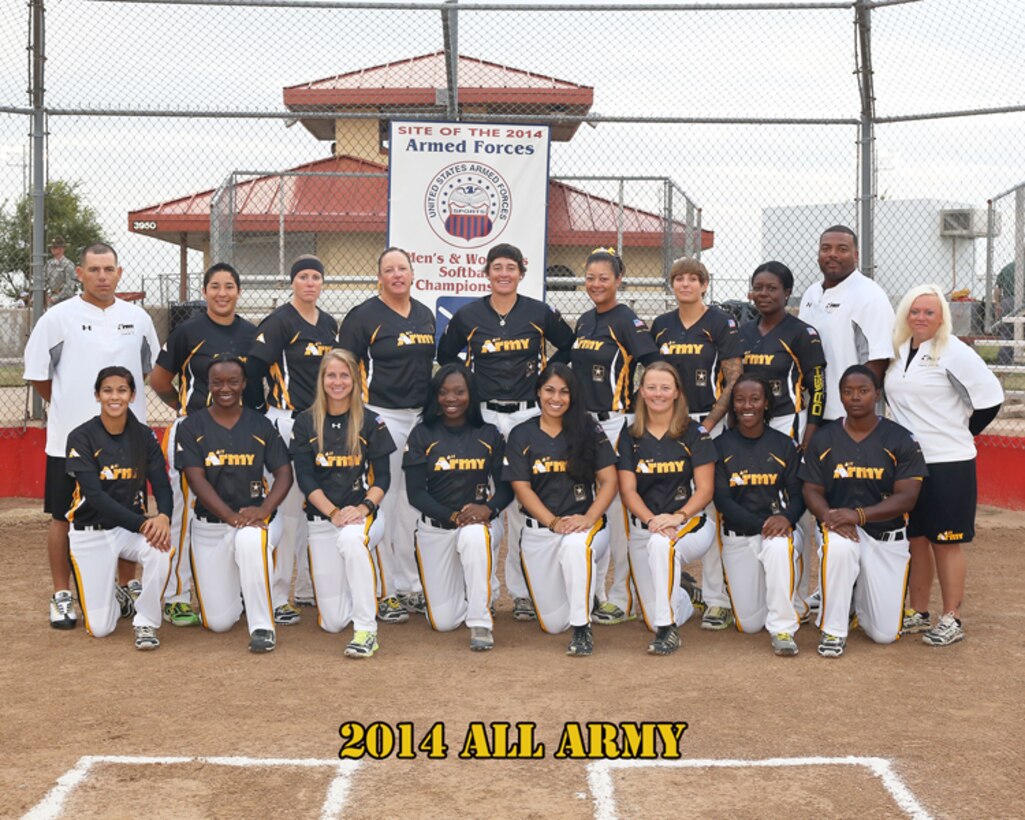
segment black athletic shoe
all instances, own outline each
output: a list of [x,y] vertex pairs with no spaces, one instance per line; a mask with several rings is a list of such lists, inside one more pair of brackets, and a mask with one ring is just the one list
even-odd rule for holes
[[256,653],[265,653],[273,651],[276,645],[276,636],[274,631],[263,629],[255,629],[251,635],[251,639],[249,645],[249,651]]
[[573,656],[590,656],[593,652],[593,639],[590,625],[573,627],[574,631],[572,639],[567,650],[567,654]]
[[673,653],[680,647],[681,643],[679,632],[676,626],[671,625],[658,627],[655,635],[648,648],[649,654],[662,655],[668,655]]

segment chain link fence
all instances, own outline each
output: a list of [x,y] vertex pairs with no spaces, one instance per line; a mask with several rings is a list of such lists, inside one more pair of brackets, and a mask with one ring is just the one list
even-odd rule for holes
[[[33,293],[41,299],[42,281],[33,281],[31,227],[12,223],[17,206],[31,196],[36,156],[42,183],[67,182],[123,258],[122,291],[139,293],[163,336],[198,298],[201,273],[212,261],[231,260],[244,276],[240,313],[255,321],[289,298],[286,269],[300,252],[321,255],[329,272],[322,306],[339,317],[374,291],[374,261],[386,241],[388,202],[388,123],[395,119],[549,124],[552,130],[546,270],[549,300],[571,319],[590,306],[581,284],[583,260],[596,245],[618,247],[628,268],[622,299],[648,319],[673,307],[663,278],[674,257],[699,255],[711,271],[713,300],[746,300],[748,277],[759,262],[775,257],[796,273],[795,298],[818,277],[817,236],[829,223],[846,222],[862,235],[862,266],[895,300],[921,281],[935,281],[952,294],[957,334],[971,339],[1005,384],[1009,401],[992,431],[1025,442],[1025,301],[1022,211],[1025,8],[1016,0],[982,0],[967,8],[957,0],[687,4],[434,3],[136,0],[4,0],[0,5],[0,199],[4,204],[0,253],[11,282],[0,317],[0,426],[17,430],[32,413],[19,361]],[[46,243],[67,226],[49,212],[42,226]],[[151,396],[154,421],[171,417]]]

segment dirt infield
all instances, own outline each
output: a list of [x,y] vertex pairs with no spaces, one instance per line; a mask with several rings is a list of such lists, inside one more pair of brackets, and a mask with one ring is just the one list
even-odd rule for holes
[[[567,636],[544,636],[535,625],[513,622],[508,599],[500,600],[493,653],[469,653],[466,630],[434,635],[423,620],[381,628],[382,650],[369,662],[342,659],[343,637],[321,633],[310,609],[298,626],[279,628],[279,649],[269,656],[250,656],[243,624],[226,635],[164,627],[159,652],[134,652],[127,621],[103,641],[49,629],[44,614],[50,585],[44,555],[45,518],[8,500],[0,505],[0,550],[4,568],[0,618],[3,640],[2,770],[0,774],[0,816],[18,816],[35,807],[84,756],[182,757],[177,763],[94,762],[71,789],[42,805],[70,817],[318,817],[331,799],[345,817],[655,817],[890,817],[911,814],[940,817],[1021,817],[1025,783],[1021,778],[1023,739],[1021,712],[1025,657],[1020,625],[1025,619],[1020,589],[1025,561],[1020,545],[1025,515],[981,513],[981,536],[970,548],[965,643],[946,649],[931,649],[912,637],[882,648],[857,631],[839,661],[818,658],[813,627],[797,634],[801,655],[789,660],[772,656],[766,635],[703,633],[693,620],[682,629],[683,649],[667,659],[646,655],[647,634],[639,623],[595,628],[596,656],[586,660],[566,657]],[[555,759],[566,722],[688,722],[679,747],[688,766],[610,768],[602,791],[591,760]],[[335,782],[336,769],[312,764],[337,761],[339,723],[412,722],[417,743],[436,721],[444,722],[447,759],[365,760],[347,780]],[[470,722],[535,722],[543,759],[459,760]],[[863,766],[801,760],[786,768],[741,765],[766,758],[848,758],[888,759],[898,787]],[[253,759],[277,759],[279,766],[258,766]],[[307,760],[308,766],[281,765],[282,759]],[[899,803],[901,784],[913,805]]]

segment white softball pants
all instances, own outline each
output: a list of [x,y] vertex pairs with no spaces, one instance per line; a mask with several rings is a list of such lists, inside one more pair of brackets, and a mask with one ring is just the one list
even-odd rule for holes
[[[702,574],[701,579],[702,598],[707,607],[715,607],[730,608],[730,601],[726,590],[721,559],[718,550],[708,549],[701,557]],[[710,502],[703,512],[710,523],[718,520],[714,502]],[[713,439],[722,433],[725,429],[724,421],[720,421],[713,429],[708,431]],[[696,416],[692,415],[692,419],[697,420]]]
[[603,516],[590,531],[563,535],[555,534],[532,519],[527,519],[521,534],[520,555],[524,575],[540,626],[546,633],[560,633],[572,626],[589,625],[596,580],[596,564],[609,549],[608,525]]
[[383,408],[367,404],[366,411],[382,417],[397,449],[389,457],[390,485],[380,505],[380,511],[385,527],[383,538],[377,550],[382,572],[382,584],[379,593],[383,597],[422,591],[414,553],[413,536],[416,525],[417,513],[409,503],[405,483],[405,477],[402,462],[407,439],[421,412],[420,408],[404,409]]
[[493,592],[492,583],[494,572],[495,545],[501,541],[502,525],[499,517],[487,524],[475,524],[453,529],[437,528],[421,517],[417,525],[415,536],[416,557],[427,605],[427,616],[432,628],[438,631],[450,631],[465,623],[466,627],[480,627],[493,628],[493,619],[490,610]]
[[890,643],[898,639],[902,626],[904,598],[910,561],[909,543],[906,539],[891,541],[876,540],[859,527],[857,541],[850,540],[832,531],[819,529],[822,603],[818,624],[824,632],[841,637],[847,637],[852,596],[855,611],[862,629],[875,643]]
[[114,630],[120,615],[120,608],[116,600],[115,591],[118,558],[123,558],[142,565],[142,591],[137,601],[133,625],[160,628],[162,621],[162,596],[168,580],[173,551],[163,552],[149,545],[144,536],[119,527],[106,530],[76,530],[72,527],[69,531],[71,560],[74,566],[80,604],[84,617],[86,629],[93,637],[104,637]]
[[[520,560],[521,534],[524,528],[524,515],[520,509],[515,497],[505,511],[506,520],[505,527],[508,545],[505,564],[505,585],[512,598],[526,598],[530,596]],[[482,402],[481,409],[484,420],[496,426],[502,435],[507,440],[512,429],[519,424],[540,414],[540,407],[531,407],[512,413],[499,413],[489,408]],[[493,581],[493,592],[497,595],[498,585],[496,569]]]
[[178,471],[174,465],[177,431],[184,417],[179,416],[166,431],[163,446],[164,452],[168,465],[169,476],[173,497],[173,506],[170,524],[170,533],[175,552],[172,562],[170,580],[164,591],[164,603],[190,603],[192,586],[191,566],[189,556],[191,519],[194,506],[194,498],[190,492],[184,473]]
[[309,554],[312,578],[321,628],[330,633],[338,633],[351,622],[356,631],[377,632],[376,613],[377,607],[374,551],[385,531],[385,525],[380,516],[369,516],[363,522],[337,527],[327,520],[315,519],[309,522]]
[[650,532],[643,526],[631,521],[628,543],[630,572],[639,597],[642,615],[648,630],[655,631],[659,626],[683,625],[694,612],[689,596],[679,583],[683,564],[700,559],[711,550],[714,539],[714,527],[706,515],[702,514],[692,518],[671,537]]
[[[289,602],[293,576],[295,572],[295,597],[314,597],[308,562],[308,527],[303,505],[305,499],[295,479],[290,490],[278,508],[275,520],[280,521],[281,533],[279,540],[275,542],[274,564],[272,578],[272,604],[274,609]],[[265,415],[276,427],[286,446],[290,445],[294,423],[291,412],[269,407]],[[267,478],[272,487],[273,481],[272,477]]]
[[194,518],[192,524],[192,573],[204,626],[215,632],[226,632],[241,618],[244,603],[249,633],[261,629],[274,631],[271,597],[272,559],[275,539],[280,537],[280,516],[276,516],[267,529],[252,526],[238,529],[224,523],[215,523]]
[[721,556],[737,628],[739,632],[754,633],[764,628],[771,634],[784,633],[795,634],[799,628],[798,614],[792,602],[801,561],[798,545],[802,536],[796,529],[790,537],[773,537],[729,535],[724,529],[720,537]]
[[[609,527],[610,548],[597,566],[597,579],[596,594],[600,602],[608,601],[629,614],[633,605],[631,593],[628,551],[628,530],[625,519],[625,510],[618,493],[610,505],[606,513]],[[597,420],[615,450],[623,426],[628,423],[632,423],[633,416],[622,413],[614,413],[605,421]],[[610,562],[613,564],[613,582],[606,595],[605,584]]]
[[[810,610],[808,605],[811,558],[811,550],[805,548],[816,543],[814,532],[816,528],[815,520],[811,513],[806,511],[799,521],[795,531],[799,529],[801,537],[795,544],[799,557],[797,580],[792,598],[793,607],[801,618]],[[789,436],[803,436],[807,420],[807,411],[803,410],[798,413],[774,418],[769,420],[770,427]],[[799,439],[794,440],[799,444]]]

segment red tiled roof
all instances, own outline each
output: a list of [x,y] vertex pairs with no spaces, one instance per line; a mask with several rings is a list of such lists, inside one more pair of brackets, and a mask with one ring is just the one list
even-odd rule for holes
[[[313,106],[336,107],[363,106],[437,106],[436,89],[446,89],[447,79],[444,50],[433,53],[391,62],[285,88],[283,94],[285,105],[294,110]],[[590,107],[593,102],[593,88],[516,68],[462,55],[458,59],[459,105],[571,106]]]
[[[264,176],[241,182],[236,187],[234,231],[277,233],[283,200],[285,230],[291,232],[332,232],[385,233],[387,226],[388,193],[387,166],[348,156],[326,158],[290,169],[299,174],[319,172],[369,174],[374,176]],[[547,233],[549,245],[592,246],[616,244],[619,215],[616,203],[572,187],[554,179],[549,184]],[[181,232],[207,237],[210,230],[211,190],[132,211],[128,213],[129,231],[176,242]],[[663,244],[664,220],[658,215],[626,205],[622,214],[624,247],[657,247]],[[683,222],[673,221],[674,246],[682,244]],[[702,249],[712,248],[714,233],[702,230]]]

